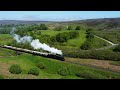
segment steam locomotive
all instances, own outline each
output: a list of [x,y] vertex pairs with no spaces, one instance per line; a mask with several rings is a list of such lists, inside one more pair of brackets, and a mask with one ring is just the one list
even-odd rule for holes
[[40,56],[44,57],[51,58],[59,60],[64,61],[64,56],[62,55],[50,53],[45,53],[31,50],[19,48],[5,45],[0,45],[0,47],[9,49],[13,50],[27,53]]

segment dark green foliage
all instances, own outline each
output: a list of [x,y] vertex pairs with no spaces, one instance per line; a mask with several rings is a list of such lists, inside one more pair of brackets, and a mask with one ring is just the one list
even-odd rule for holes
[[65,76],[70,75],[70,71],[68,67],[66,67],[58,70],[58,74],[63,75],[61,76]]
[[0,75],[0,79],[4,79],[3,75]]
[[75,31],[72,31],[67,34],[70,36],[70,39],[77,38],[79,36],[79,32]]
[[86,33],[90,32],[94,29],[91,28],[87,28],[89,29],[86,29]]
[[53,29],[57,31],[63,30],[63,26],[57,26]]
[[56,41],[61,43],[66,42],[70,39],[71,39],[75,38],[79,36],[79,32],[75,31],[71,31],[73,32],[68,32],[58,33],[55,38],[57,39],[54,39],[52,36],[52,40],[55,40],[56,40]]
[[50,40],[53,42],[57,42],[56,37],[57,36],[53,36],[49,38],[51,39]]
[[62,42],[67,42],[69,38],[69,37],[68,33],[64,32],[65,33],[60,33],[56,35],[56,38],[57,42],[64,43]]
[[80,46],[81,49],[86,50],[91,49],[91,42],[88,40]]
[[75,30],[80,30],[82,28],[80,26],[76,26]]
[[38,62],[36,66],[40,69],[45,69],[45,67],[43,63],[39,62],[39,64]]
[[9,71],[10,72],[14,74],[18,74],[22,72],[22,71],[21,67],[17,64],[14,64],[10,66]]
[[40,24],[40,30],[48,30],[48,27],[44,24]]
[[93,29],[89,28],[86,30],[86,35],[87,33],[86,38],[90,40],[90,39],[94,38],[94,34]]
[[116,49],[113,49],[113,51],[118,52],[120,52],[120,43],[119,45],[114,48]]
[[82,71],[77,73],[76,72],[76,76],[81,77],[88,79],[106,79],[108,78],[97,73],[94,73],[90,71]]
[[28,72],[28,74],[30,74],[38,76],[39,74],[39,69],[35,67],[33,68],[31,68]]
[[90,28],[86,30],[86,35],[87,33],[86,38],[87,40],[79,47],[84,50],[88,50],[92,48],[92,42],[94,38],[94,36],[93,32],[91,28]]
[[50,43],[51,42],[50,37],[50,35],[42,35],[37,38],[39,39],[41,43]]
[[3,27],[1,28],[0,26],[0,34],[10,34],[11,30],[11,28],[9,27]]
[[39,30],[48,30],[48,28],[45,24],[41,24],[39,25],[34,25],[23,27],[18,27],[16,31],[15,32],[15,33],[21,35],[19,36],[24,36],[29,32],[31,32],[30,35],[31,36],[35,35],[33,34],[41,35],[41,31],[40,33]]
[[64,56],[72,57],[77,58],[89,58],[101,60],[107,60],[116,61],[120,61],[120,52],[115,52],[108,50],[90,50],[84,51],[86,50],[80,50],[82,51],[74,52],[76,51],[70,52],[66,52],[68,51],[64,52]]
[[74,29],[70,26],[68,26],[67,30],[72,30]]

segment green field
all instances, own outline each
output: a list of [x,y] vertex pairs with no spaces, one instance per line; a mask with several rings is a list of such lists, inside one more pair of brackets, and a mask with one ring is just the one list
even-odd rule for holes
[[0,44],[3,44],[1,45],[9,43],[14,39],[10,36],[12,35],[6,34],[0,34]]
[[120,31],[118,30],[114,30],[108,31],[110,30],[106,31],[96,31],[96,35],[97,35],[106,39],[116,44],[120,43]]
[[[38,56],[36,56],[28,54],[22,54],[17,56],[15,52],[15,51],[10,50],[6,49],[0,48],[0,78],[11,79],[120,79],[120,74],[112,72],[111,72],[104,70],[99,70],[99,69],[86,66],[83,66],[76,64],[69,63],[65,61],[64,62],[62,61],[46,58]],[[87,39],[86,38],[86,33],[85,29],[81,29],[83,30],[78,30],[79,34],[79,37],[72,39],[70,39],[66,42],[62,43],[54,42],[57,44],[49,45],[55,47],[63,51],[68,52],[78,51],[81,50],[80,47]],[[109,46],[110,44],[98,38],[94,37],[95,38],[91,41],[92,45],[92,49],[100,48],[105,46]],[[36,67],[37,67],[36,64],[40,62],[41,62],[44,64],[45,68],[46,69],[42,69],[44,70],[39,69],[39,76],[35,76],[35,75],[28,74],[29,69]],[[40,30],[41,34],[43,35],[47,35],[54,36],[59,33],[75,31],[76,30],[63,30],[59,31],[51,30]],[[13,38],[8,34],[0,34],[0,43],[1,45],[6,44],[8,44],[12,42],[13,40]],[[22,73],[18,74],[13,74],[9,72],[9,69],[12,64],[18,64],[20,65],[22,69]],[[67,68],[67,70],[68,74],[64,76],[59,74],[58,71],[61,69],[65,70],[63,69]],[[115,65],[117,62],[115,63],[111,63]]]
[[[2,77],[7,79],[11,78],[16,79],[86,79],[84,78],[89,79],[94,79],[92,78],[97,79],[97,78],[100,79],[104,79],[119,78],[120,80],[120,74],[118,74],[106,71],[93,68],[85,66],[78,65],[76,64],[72,64],[70,63],[57,60],[46,58],[38,56],[31,55],[27,54],[23,54],[19,56],[8,57],[4,56],[5,57],[0,57],[0,74]],[[39,72],[39,76],[38,76],[27,74],[29,69],[37,66],[35,65],[40,62],[44,63],[45,69],[41,70],[40,68]],[[20,65],[22,69],[22,73],[18,74],[11,74],[9,71],[9,67],[13,64],[18,64]],[[64,68],[68,68],[69,72],[69,74],[65,76],[63,76],[59,74],[58,73],[59,70]],[[82,74],[82,76],[80,77],[76,76],[76,72],[77,74],[78,72]]]
[[[59,49],[63,48],[64,51],[65,48],[69,48],[72,49],[70,48],[75,49],[79,49],[81,45],[85,42],[86,38],[85,39],[86,35],[85,33],[86,31],[84,29],[82,30],[78,30],[79,34],[79,37],[72,39],[70,39],[66,42],[62,43],[57,43],[53,45],[52,44],[50,45],[57,48],[61,48]],[[57,35],[59,33],[67,32],[76,31],[74,30],[63,30],[59,31],[51,30],[40,30],[41,34],[44,35],[49,35],[50,37],[53,36]],[[49,44],[49,43],[48,42],[48,44]]]

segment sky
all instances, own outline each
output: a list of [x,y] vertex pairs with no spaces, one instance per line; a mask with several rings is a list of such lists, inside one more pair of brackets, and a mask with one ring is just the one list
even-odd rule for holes
[[88,19],[103,18],[113,18],[120,17],[120,11],[0,11],[0,20],[28,20],[43,21],[65,21],[80,20]]

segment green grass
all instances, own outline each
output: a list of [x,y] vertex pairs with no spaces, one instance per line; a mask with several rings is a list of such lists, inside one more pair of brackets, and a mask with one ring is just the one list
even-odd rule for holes
[[9,50],[10,49],[0,48],[0,56],[11,56],[15,55],[15,51]]
[[92,43],[92,47],[93,49],[98,48],[106,47],[107,46],[112,45],[110,44],[109,43],[98,38],[94,37],[94,38],[91,43]]
[[120,43],[120,31],[116,30],[111,31],[107,30],[108,31],[95,31],[96,35],[97,35],[110,41],[116,44],[119,43]]
[[114,61],[110,62],[111,66],[112,65],[120,66],[120,61]]
[[11,35],[7,34],[0,34],[0,44],[3,44],[1,45],[6,44],[12,42],[13,39]]
[[[81,29],[83,30],[79,30],[79,37],[72,39],[70,39],[66,42],[62,44],[60,43],[53,45],[56,47],[63,50],[70,49],[80,49],[80,47],[86,40],[86,34],[84,33],[86,33],[85,29]],[[92,42],[92,49],[99,48],[106,46],[107,46],[111,45],[109,43],[104,41],[100,39],[95,37],[92,41],[91,44]],[[59,31],[49,30],[41,30],[41,33],[45,35],[55,36],[55,35],[59,33],[66,32],[75,31],[73,30],[63,30]]]
[[80,30],[79,33],[80,36],[77,38],[68,40],[67,44],[70,46],[79,48],[85,41],[86,40],[85,36],[86,37],[85,31],[84,30]]
[[[79,48],[81,44],[83,44],[86,39],[85,36],[86,36],[85,31],[86,30],[79,30],[79,32],[80,36],[77,38],[68,40],[68,42],[62,44],[65,44],[61,47],[65,48],[63,47],[67,48],[65,47],[70,48]],[[67,32],[76,31],[74,30],[63,30],[59,31],[49,30],[41,30],[41,32],[43,35],[47,35],[54,36],[59,33]],[[60,43],[58,47],[62,45]]]
[[[114,78],[120,78],[120,74],[118,74],[106,71],[96,69],[85,66],[82,66],[78,65],[65,62],[57,60],[55,60],[51,59],[38,56],[35,56],[27,54],[23,54],[23,55],[11,57],[8,57],[0,58],[0,63],[5,63],[9,65],[9,66],[13,64],[19,64],[21,67],[23,71],[21,74],[15,75],[14,76],[11,74],[10,74],[6,77],[11,78],[24,78],[25,76],[28,77],[29,75],[27,74],[29,69],[37,66],[35,65],[40,62],[42,62],[44,64],[45,68],[45,69],[39,71],[40,75],[39,73],[39,76],[31,76],[31,78],[49,79],[83,79],[83,77],[77,77],[76,74],[77,72],[81,72],[86,73],[84,72],[89,71],[91,75],[92,73],[93,77],[95,73],[95,77],[99,76],[104,77],[104,79],[108,78],[112,76]],[[58,72],[59,69],[64,68],[62,67],[66,67],[69,68],[70,72],[70,74],[66,76],[59,75]],[[2,74],[3,76],[4,78],[4,74]]]

